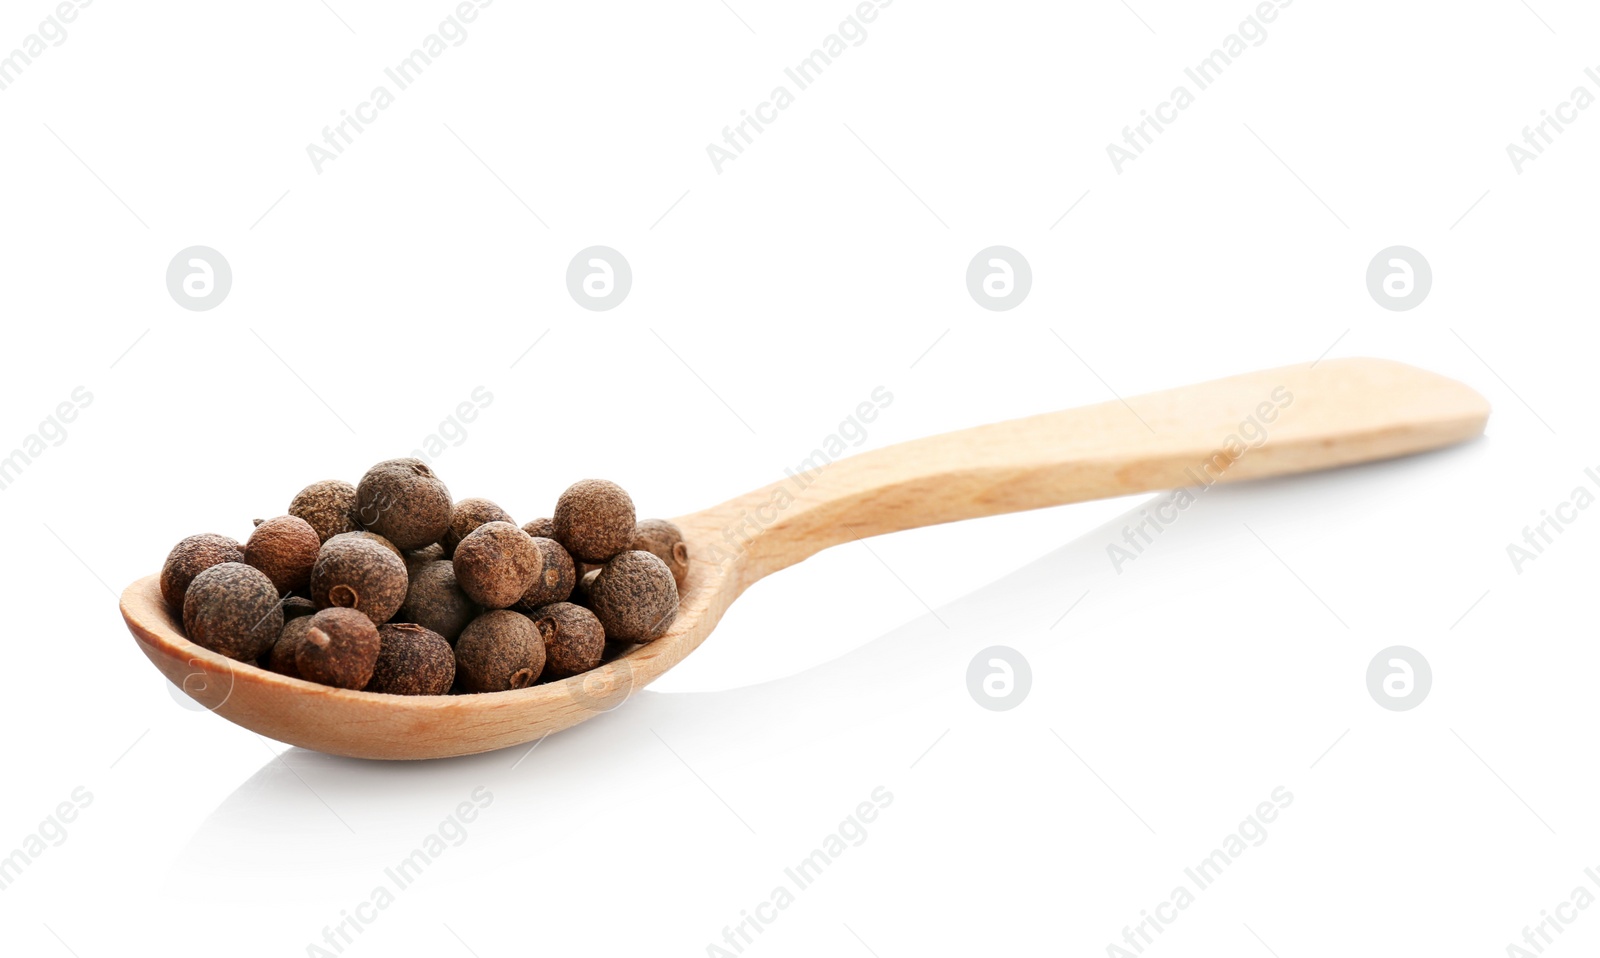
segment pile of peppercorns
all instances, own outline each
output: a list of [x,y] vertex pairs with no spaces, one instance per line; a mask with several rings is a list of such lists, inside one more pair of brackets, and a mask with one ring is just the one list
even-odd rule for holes
[[159,577],[162,597],[190,640],[216,653],[289,676],[340,688],[409,695],[496,692],[584,673],[636,644],[657,639],[673,623],[689,557],[680,529],[664,519],[636,522],[634,504],[623,488],[604,480],[581,480],[561,494],[552,515],[518,527],[504,509],[483,498],[455,501],[425,462],[407,457],[378,463],[354,486],[337,479],[315,483],[295,496],[285,516],[260,521],[244,544],[223,535],[203,534],[183,539],[170,553]]

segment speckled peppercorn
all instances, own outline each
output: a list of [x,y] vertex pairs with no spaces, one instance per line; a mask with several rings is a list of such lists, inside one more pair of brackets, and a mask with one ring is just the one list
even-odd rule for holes
[[529,611],[554,602],[564,602],[570,597],[575,584],[575,568],[571,557],[556,540],[536,536],[532,540],[541,557],[541,570],[532,580],[517,603],[519,608]]
[[676,584],[666,563],[651,553],[643,551],[626,551],[608,561],[590,587],[590,604],[610,639],[648,642],[662,635],[675,619],[678,603]]
[[583,605],[592,608],[593,594],[592,596],[593,585],[599,574],[601,566],[590,569],[581,576],[575,586],[570,598],[574,603]]
[[442,636],[422,626],[410,623],[388,623],[379,628],[380,649],[372,675],[365,688],[369,692],[406,695],[442,695],[448,693],[454,680],[456,668],[454,650]]
[[315,529],[303,519],[287,515],[264,521],[257,525],[243,547],[244,561],[267,575],[280,594],[304,590],[308,586],[311,571],[321,547],[321,542]]
[[297,653],[311,624],[311,616],[301,616],[287,621],[267,656],[267,668],[276,673],[296,678],[301,678],[296,662]]
[[225,562],[244,562],[244,555],[239,543],[231,537],[208,533],[190,536],[182,540],[172,549],[164,563],[159,579],[162,596],[170,612],[176,617],[181,617],[187,590],[194,577],[206,569]]
[[316,605],[308,598],[301,596],[290,596],[282,599],[282,607],[286,623],[294,618],[313,616],[318,609]]
[[386,460],[374,466],[363,476],[357,487],[358,518],[366,529],[385,537],[402,550],[416,549],[440,540],[449,528],[453,506],[449,491],[426,463],[414,458]]
[[333,538],[323,545],[313,569],[310,582],[311,599],[321,608],[336,607],[353,608],[365,614],[376,624],[388,621],[404,601],[408,588],[405,564],[397,553],[370,538],[350,534]]
[[588,479],[575,483],[561,494],[553,515],[554,536],[575,559],[587,562],[604,562],[630,546],[636,517],[632,500],[620,486],[606,480]]
[[454,642],[468,623],[479,614],[480,608],[459,588],[454,567],[450,561],[439,560],[414,567],[406,598],[396,615],[398,620],[422,626],[444,637],[447,641]]
[[212,651],[240,661],[253,662],[276,640],[284,625],[278,592],[264,573],[240,562],[226,562],[203,570],[193,578],[186,592],[183,608],[184,631],[189,640]]
[[600,621],[590,610],[569,602],[558,602],[543,607],[532,613],[535,625],[544,643],[546,655],[544,675],[550,679],[560,679],[592,669],[600,664],[606,646],[606,636]]
[[650,552],[663,560],[672,572],[676,584],[681,592],[686,579],[689,565],[689,552],[681,531],[673,522],[661,519],[647,519],[639,522],[635,525],[631,549]]
[[340,540],[345,541],[354,539],[368,541],[380,545],[404,561],[407,554],[396,546],[389,540],[378,534],[363,530],[358,530],[331,537],[329,541]]
[[306,521],[317,533],[320,541],[324,542],[336,535],[359,530],[361,526],[357,518],[356,487],[341,480],[326,480],[306,486],[293,499],[288,508],[288,514]]
[[493,502],[482,498],[468,498],[456,503],[452,510],[450,525],[440,540],[446,558],[452,557],[457,546],[463,538],[484,524],[491,522],[505,522],[515,524],[510,514]]
[[469,598],[485,608],[498,609],[510,607],[519,600],[542,569],[542,556],[533,539],[512,523],[497,521],[482,525],[463,538],[455,551],[453,561],[459,585]]
[[305,634],[296,651],[295,660],[300,676],[310,681],[345,689],[362,689],[371,679],[380,650],[380,640],[377,628],[367,616],[352,608],[326,608],[310,618]]
[[492,610],[481,615],[465,628],[455,646],[457,682],[464,692],[493,692],[524,688],[534,683],[542,672],[545,662],[544,644],[534,623],[522,614],[507,610]]
[[409,573],[414,575],[416,569],[429,562],[447,559],[442,545],[435,543],[415,550],[411,550],[403,553],[403,557]]

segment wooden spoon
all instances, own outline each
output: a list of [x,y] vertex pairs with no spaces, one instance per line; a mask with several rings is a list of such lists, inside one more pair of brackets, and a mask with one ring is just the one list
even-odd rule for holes
[[217,655],[186,640],[161,599],[156,574],[136,581],[124,591],[120,607],[135,640],[158,669],[197,701],[233,722],[280,741],[338,755],[385,759],[418,759],[470,754],[530,742],[611,709],[683,659],[704,640],[733,601],[754,582],[835,544],[921,526],[1136,493],[1302,472],[1400,456],[1458,443],[1482,433],[1490,410],[1486,401],[1465,384],[1384,359],[1340,359],[1266,371],[916,440],[833,462],[675,521],[689,544],[691,563],[677,618],[667,634],[585,674],[517,691],[459,696],[399,696],[337,689],[283,676]]

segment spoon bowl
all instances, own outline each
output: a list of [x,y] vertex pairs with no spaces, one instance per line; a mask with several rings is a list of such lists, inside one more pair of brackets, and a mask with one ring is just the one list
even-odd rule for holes
[[699,647],[737,597],[755,581],[837,544],[916,527],[1103,498],[1326,469],[1442,448],[1480,435],[1489,416],[1489,404],[1471,388],[1442,376],[1386,360],[1338,359],[1260,372],[929,437],[830,462],[819,451],[817,467],[678,520],[691,556],[677,617],[667,633],[584,674],[520,690],[473,695],[403,696],[330,688],[228,659],[188,641],[162,601],[157,574],[137,580],[122,593],[121,611],[139,648],[164,675],[193,699],[230,721],[282,742],[332,754],[375,759],[419,759],[471,754],[531,742],[617,707]]

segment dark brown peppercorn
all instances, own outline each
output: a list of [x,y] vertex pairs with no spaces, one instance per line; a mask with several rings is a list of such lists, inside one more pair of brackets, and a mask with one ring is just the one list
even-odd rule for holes
[[417,565],[413,570],[406,598],[396,616],[399,620],[417,624],[442,636],[448,641],[454,642],[468,623],[479,614],[479,607],[459,588],[453,564],[449,561],[440,560]]
[[359,539],[372,542],[380,545],[404,561],[407,554],[400,549],[392,542],[386,538],[375,533],[363,530],[356,530],[333,537],[329,541],[336,539],[346,540],[353,539]]
[[597,578],[602,567],[595,567],[584,573],[575,586],[571,598],[573,602],[587,606],[592,608],[592,593],[593,583]]
[[372,538],[351,534],[331,539],[323,545],[313,569],[310,581],[311,598],[322,610],[331,607],[353,608],[364,613],[375,623],[387,622],[405,600],[408,588],[405,564],[397,553]]
[[555,528],[552,518],[538,518],[526,523],[521,528],[531,536],[554,539]]
[[318,610],[314,602],[302,596],[290,596],[282,600],[282,606],[286,623],[292,619],[311,616]]
[[603,562],[629,547],[632,541],[636,515],[632,500],[621,487],[609,481],[590,479],[573,484],[560,496],[553,517],[555,537],[577,561]]
[[490,522],[505,522],[514,524],[512,517],[503,509],[491,501],[483,498],[468,498],[456,503],[452,510],[450,525],[440,540],[446,558],[452,557],[456,547],[463,538],[479,527]]
[[422,626],[410,623],[390,623],[379,627],[380,650],[371,678],[365,687],[365,691],[404,695],[442,695],[448,693],[453,683],[456,668],[454,650],[442,636]]
[[371,679],[380,650],[380,640],[377,628],[367,616],[351,608],[326,608],[310,618],[306,632],[296,651],[296,665],[301,677],[311,681],[344,689],[362,689]]
[[453,561],[459,586],[472,600],[488,609],[503,609],[515,604],[542,570],[542,557],[532,538],[512,523],[497,521],[480,526],[462,539],[455,551]]
[[284,625],[278,592],[264,573],[240,562],[226,562],[203,570],[193,578],[186,593],[182,615],[185,633],[189,640],[214,652],[240,661],[253,662],[276,640]]
[[687,576],[689,561],[689,553],[681,531],[674,523],[661,519],[647,519],[636,523],[631,549],[651,552],[667,564],[673,575],[676,584],[681,592]]
[[372,467],[363,477],[357,487],[358,518],[365,528],[387,538],[402,550],[416,549],[440,540],[451,525],[452,500],[447,487],[435,475],[426,463],[413,457],[384,461]]
[[544,643],[546,655],[544,675],[550,679],[560,679],[593,669],[600,664],[605,650],[606,636],[600,621],[590,610],[568,602],[556,602],[533,612],[534,622]]
[[518,607],[530,611],[547,604],[567,601],[575,585],[575,568],[571,557],[559,543],[550,538],[536,537],[531,540],[541,555],[541,570],[534,578],[519,600]]
[[322,543],[336,535],[359,530],[361,526],[357,517],[356,488],[349,483],[339,480],[327,480],[307,486],[294,497],[288,509],[288,514],[303,519],[315,529]]
[[205,569],[225,562],[244,562],[244,555],[238,542],[231,537],[209,533],[190,536],[180,541],[169,553],[160,575],[160,588],[164,600],[174,618],[182,616],[186,591],[194,578]]
[[492,610],[481,615],[465,628],[455,646],[457,681],[462,690],[468,692],[492,692],[524,688],[534,683],[542,672],[546,658],[543,642],[533,622],[522,614],[506,610]]
[[296,656],[312,621],[309,615],[288,620],[285,624],[268,655],[267,667],[273,672],[295,678],[301,678],[296,662]]
[[678,603],[676,584],[666,563],[651,553],[643,551],[626,551],[608,561],[590,587],[591,607],[604,627],[606,635],[614,641],[627,640],[647,643],[663,634],[675,619]]
[[402,555],[410,574],[414,574],[416,569],[429,562],[442,560],[447,558],[442,545],[434,543],[420,549],[408,551]]
[[280,593],[302,591],[308,586],[310,573],[322,544],[315,529],[302,518],[286,515],[259,523],[243,547],[244,561],[265,573]]

